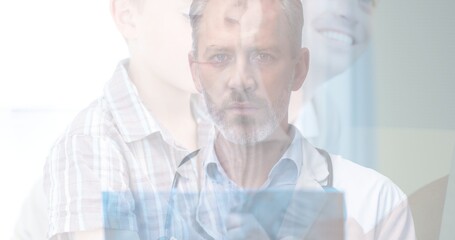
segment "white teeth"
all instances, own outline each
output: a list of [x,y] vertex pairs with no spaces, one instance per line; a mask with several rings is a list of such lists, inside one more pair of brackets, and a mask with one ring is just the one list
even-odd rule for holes
[[353,45],[354,43],[354,39],[350,36],[339,32],[331,31],[321,31],[322,35],[333,40],[339,41],[349,45]]

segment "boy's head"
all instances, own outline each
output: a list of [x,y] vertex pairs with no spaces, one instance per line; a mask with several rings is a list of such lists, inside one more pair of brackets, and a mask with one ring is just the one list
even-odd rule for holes
[[174,0],[170,1],[156,0],[111,0],[111,12],[117,27],[127,42],[131,55],[129,72],[132,78],[138,77],[153,81],[161,81],[165,84],[169,84],[180,89],[193,92],[194,87],[192,83],[189,68],[187,62],[187,53],[191,47],[191,34],[188,16],[188,10],[192,0]]

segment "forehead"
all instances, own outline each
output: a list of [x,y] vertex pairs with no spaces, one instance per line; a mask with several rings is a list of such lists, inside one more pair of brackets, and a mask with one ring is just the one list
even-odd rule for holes
[[283,14],[278,0],[209,0],[202,15],[201,22],[201,29],[209,30],[224,29],[240,28],[241,32],[246,32],[260,29],[269,26],[267,27],[279,26],[282,22]]

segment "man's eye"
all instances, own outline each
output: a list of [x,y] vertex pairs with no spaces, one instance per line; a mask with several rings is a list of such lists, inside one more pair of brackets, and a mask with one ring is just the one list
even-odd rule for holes
[[264,65],[273,63],[275,61],[275,57],[270,54],[266,53],[255,53],[251,55],[250,60],[253,63],[261,64]]
[[210,58],[210,62],[216,64],[229,62],[231,59],[229,55],[225,54],[217,54],[215,55]]
[[233,58],[231,55],[227,54],[216,54],[210,57],[208,62],[214,66],[219,67],[225,66],[226,65],[230,63],[233,59]]

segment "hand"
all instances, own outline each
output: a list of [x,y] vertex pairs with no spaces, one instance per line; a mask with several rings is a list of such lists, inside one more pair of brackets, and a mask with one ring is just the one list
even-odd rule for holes
[[230,240],[245,239],[262,239],[266,240],[270,239],[268,235],[264,229],[253,215],[248,213],[230,213],[227,218],[226,222],[227,230],[226,239]]

